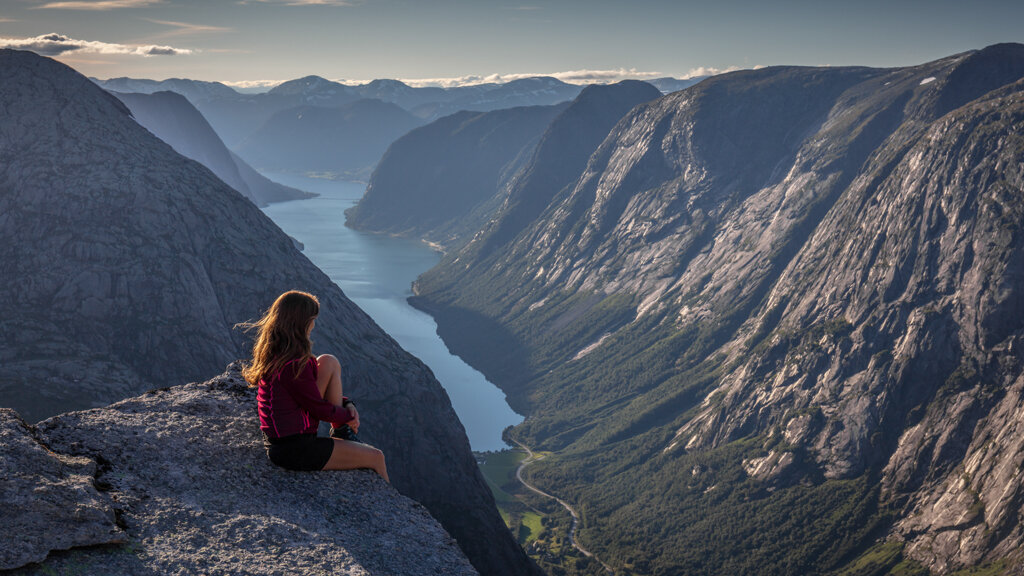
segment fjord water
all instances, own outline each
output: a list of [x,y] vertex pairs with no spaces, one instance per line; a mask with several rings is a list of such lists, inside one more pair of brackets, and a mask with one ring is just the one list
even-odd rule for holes
[[306,256],[323,271],[363,310],[404,348],[428,365],[447,392],[457,414],[466,430],[472,449],[477,451],[498,450],[508,447],[501,439],[502,429],[521,422],[523,418],[510,409],[502,392],[477,371],[450,352],[437,334],[433,318],[409,305],[406,300],[411,294],[411,285],[417,276],[437,263],[441,255],[417,240],[370,234],[344,227],[344,211],[359,200],[365,189],[365,184],[313,178],[289,174],[265,173],[271,180],[320,195],[315,198],[272,204],[262,210],[285,232],[303,243]]

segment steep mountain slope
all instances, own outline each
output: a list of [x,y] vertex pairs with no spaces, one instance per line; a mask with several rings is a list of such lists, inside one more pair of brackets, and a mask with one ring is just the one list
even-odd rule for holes
[[357,205],[346,212],[346,225],[356,229],[419,237],[447,247],[458,245],[463,237],[471,234],[483,225],[500,204],[502,187],[529,154],[550,122],[566,105],[513,108],[489,112],[459,112],[412,131],[394,142],[388,149],[371,178],[366,192]]
[[528,165],[512,184],[500,213],[478,242],[479,251],[472,256],[477,258],[508,242],[539,216],[555,195],[571,183],[585,167],[587,160],[605,138],[610,130],[629,110],[642,103],[656,99],[661,94],[652,85],[637,81],[624,81],[613,85],[593,85],[586,87],[567,109],[554,120],[545,132]]
[[478,233],[474,257],[511,237],[536,217],[559,190],[571,182],[614,124],[634,106],[661,96],[653,86],[638,81],[625,81],[615,85],[589,85],[570,103],[552,107],[515,108],[485,113],[464,112],[443,118],[396,141],[379,165],[361,202],[347,213],[347,225],[358,229],[417,236],[449,248],[459,247]]
[[445,393],[426,367],[407,353],[346,298],[255,205],[215,177],[207,168],[182,156],[137,124],[121,102],[62,64],[31,53],[5,50],[0,52],[0,149],[4,160],[0,178],[0,274],[5,280],[0,306],[0,399],[30,419],[105,403],[154,387],[203,380],[222,371],[225,364],[248,355],[247,337],[232,326],[255,317],[283,290],[298,288],[319,294],[322,307],[316,335],[316,350],[333,352],[342,359],[347,392],[359,400],[366,439],[386,451],[395,487],[424,504],[458,540],[469,559],[484,573],[521,574],[532,569],[500,518]]
[[329,172],[352,177],[367,177],[390,144],[396,139],[421,124],[420,120],[396,105],[376,100],[363,99],[336,107],[303,106],[280,111],[235,148],[236,153],[256,168],[276,170]]
[[882,534],[892,539],[872,554],[890,553],[880,575],[902,559],[940,572],[991,562],[1020,566],[1022,495],[1017,478],[1024,442],[1013,414],[1020,410],[1022,307],[1022,86],[1024,45],[999,45],[910,68],[774,68],[717,76],[633,110],[617,124],[570,186],[556,193],[540,215],[496,248],[482,250],[483,234],[419,279],[416,303],[434,312],[447,343],[490,376],[529,417],[512,435],[556,455],[533,467],[532,480],[585,510],[584,542],[606,561],[640,573],[823,573],[853,561]]
[[186,98],[174,92],[164,91],[150,94],[130,93],[114,93],[117,98],[127,105],[133,116],[141,125],[174,148],[177,152],[202,164],[213,171],[217,177],[258,205],[263,206],[271,202],[308,198],[311,194],[273,182],[262,176],[226,148],[218,136],[202,116]]

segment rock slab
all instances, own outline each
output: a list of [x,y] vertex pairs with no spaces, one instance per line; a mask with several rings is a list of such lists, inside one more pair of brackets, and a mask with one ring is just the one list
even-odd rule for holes
[[93,484],[96,462],[90,458],[56,454],[36,439],[33,429],[12,410],[0,408],[0,524],[5,530],[5,545],[0,548],[0,570],[13,568],[44,559],[50,551],[88,545],[125,542],[125,535],[116,524],[114,509],[109,498],[97,491]]
[[[254,390],[247,387],[235,363],[223,374],[206,382],[157,390],[102,408],[59,415],[37,425],[41,439],[62,455],[47,454],[10,409],[0,414],[4,444],[4,482],[8,482],[10,465],[21,463],[42,471],[2,491],[5,502],[40,491],[31,481],[48,470],[72,469],[63,476],[70,492],[46,523],[50,530],[37,539],[38,524],[20,524],[34,519],[36,508],[4,507],[4,524],[16,540],[15,549],[36,539],[35,554],[13,557],[5,550],[3,567],[10,568],[33,561],[15,574],[67,573],[116,575],[159,574],[400,574],[404,575],[477,574],[456,543],[423,506],[399,493],[371,471],[331,472],[292,472],[273,466],[265,456],[256,418]],[[93,547],[55,554],[44,560],[45,549],[112,542],[124,545]],[[79,515],[96,525],[85,534],[69,533]],[[104,495],[91,488],[94,474],[96,484],[105,490]],[[124,530],[114,524],[115,508]]]

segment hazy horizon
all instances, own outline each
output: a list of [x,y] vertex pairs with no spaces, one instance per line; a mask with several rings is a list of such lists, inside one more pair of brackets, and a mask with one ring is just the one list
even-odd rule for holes
[[565,0],[554,2],[359,0],[86,0],[69,1],[21,0],[0,8],[0,47],[27,49],[58,59],[86,75],[104,79],[120,77],[155,79],[182,78],[222,82],[234,87],[264,87],[311,74],[352,85],[379,78],[397,79],[412,85],[452,86],[509,80],[531,76],[551,76],[570,83],[612,82],[622,79],[682,78],[768,65],[857,65],[885,67],[912,65],[1001,42],[1024,42],[1024,33],[1017,23],[1024,19],[1024,5],[987,0],[966,6],[953,2],[909,1],[895,5],[874,1],[858,4],[793,1],[771,4],[737,0],[709,6],[694,2],[642,1],[628,4],[603,0]]

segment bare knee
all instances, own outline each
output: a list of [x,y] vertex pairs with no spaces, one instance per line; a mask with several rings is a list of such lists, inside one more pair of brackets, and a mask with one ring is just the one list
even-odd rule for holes
[[317,357],[317,362],[319,369],[323,370],[326,369],[331,371],[340,370],[340,362],[333,354],[323,354]]

